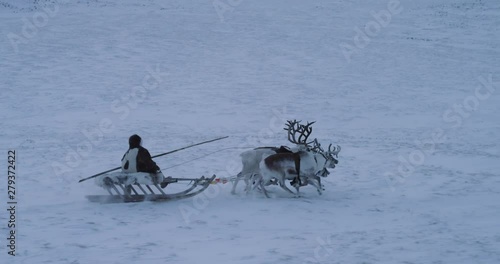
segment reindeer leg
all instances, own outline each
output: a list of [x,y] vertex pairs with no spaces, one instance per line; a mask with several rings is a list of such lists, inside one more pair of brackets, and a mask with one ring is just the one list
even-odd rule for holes
[[261,184],[261,181],[263,181],[262,175],[256,173],[252,173],[249,179],[249,190],[261,189],[260,188]]
[[231,194],[235,194],[236,187],[241,178],[242,174],[241,172],[239,173],[238,173],[232,187]]
[[325,191],[326,190],[324,186],[321,182],[321,177],[317,175],[315,175],[314,178],[315,179],[318,181],[319,187],[322,191]]
[[261,175],[257,174],[252,174],[252,178],[249,180],[253,183],[252,184],[247,192],[248,194],[251,191],[253,191],[258,188],[262,186],[263,184],[263,177]]
[[244,191],[248,192],[251,188],[251,184],[250,181],[252,180],[253,174],[245,174],[243,180],[244,178],[245,186]]
[[308,184],[309,184],[309,179],[307,178],[305,178],[301,181],[304,182],[304,185],[297,185],[295,186],[296,190],[297,194],[296,192],[296,197],[301,197],[300,190],[299,192],[300,187],[304,186]]
[[298,186],[295,186],[297,194],[296,192],[295,196],[298,197],[296,198],[301,197],[299,190],[299,189],[301,185],[297,185]]
[[321,182],[321,177],[318,177],[318,182],[320,187],[322,191],[325,191],[326,190],[324,186]]
[[264,194],[266,198],[270,198],[270,196],[269,196],[267,191],[264,187],[263,185],[262,188]]
[[286,183],[281,183],[279,184],[281,188],[288,192],[290,192],[290,193],[295,195],[297,193],[295,193],[288,188],[285,184]]
[[297,178],[296,176],[298,183],[299,186],[302,185],[300,177],[300,155],[297,153],[295,153],[294,158],[295,163],[295,167],[297,174]]
[[288,188],[285,183],[284,179],[286,179],[286,175],[282,175],[282,178],[278,181],[281,188],[285,190],[286,191],[290,192],[290,193],[295,195],[295,193]]
[[270,198],[270,196],[269,196],[267,191],[264,186],[264,182],[262,177],[260,177],[259,180],[258,184],[255,186],[260,185],[261,188],[263,192],[266,197],[266,198]]
[[[319,195],[322,195],[322,190],[320,181],[320,177],[316,176],[311,176],[311,179],[315,179],[309,181],[311,185],[315,186],[317,189]],[[317,182],[313,180],[317,180],[319,182]]]

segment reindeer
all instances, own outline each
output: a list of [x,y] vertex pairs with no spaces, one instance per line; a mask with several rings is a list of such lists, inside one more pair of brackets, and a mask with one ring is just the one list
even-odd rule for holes
[[[289,119],[284,130],[288,131],[288,140],[298,146],[292,149],[284,146],[278,147],[261,147],[246,151],[240,154],[243,167],[241,172],[236,177],[231,193],[235,195],[235,190],[238,183],[242,178],[246,182],[245,191],[250,191],[250,181],[252,181],[259,178],[260,172],[259,164],[264,157],[279,153],[292,153],[300,150],[312,148],[309,144],[312,142],[307,143],[307,140],[312,131],[311,125],[316,122],[309,122],[305,125],[301,125],[299,121],[295,120],[291,121]],[[295,138],[298,133],[299,135],[298,139]],[[296,178],[297,182],[302,178]],[[272,181],[267,184],[276,183]],[[313,141],[317,143],[317,140]]]
[[262,159],[267,156],[278,153],[292,152],[293,151],[284,146],[278,147],[261,147],[246,151],[240,154],[242,161],[243,168],[237,175],[232,187],[231,194],[236,194],[235,190],[238,183],[242,178],[246,185],[244,190],[247,192],[250,191],[250,181],[258,175],[259,175],[259,164]]
[[[332,144],[330,144],[327,152],[324,151],[321,147],[321,146],[317,140],[315,139],[313,150],[319,153],[323,154],[324,157],[331,160],[333,162],[332,166],[330,166],[331,169],[335,168],[335,165],[338,164],[338,153],[340,152],[341,148],[340,146],[334,147],[333,151],[331,148]],[[320,192],[325,190],[322,184],[321,183],[321,177],[327,177],[330,173],[326,167],[324,167],[322,171],[313,176],[308,176],[316,180],[318,184],[317,188],[319,195],[323,194]],[[291,183],[292,187],[297,182],[293,181]]]
[[297,191],[296,195],[300,195],[299,188],[308,184],[310,184],[316,187],[319,194],[321,194],[322,187],[320,179],[320,176],[326,177],[325,172],[329,168],[334,168],[338,162],[333,156],[337,156],[340,151],[340,147],[338,146],[331,149],[331,143],[327,152],[319,152],[308,150],[302,150],[295,153],[281,153],[273,154],[265,158],[259,163],[260,171],[260,178],[257,185],[261,187],[266,197],[269,197],[264,186],[274,179],[276,179],[279,185],[285,190],[293,194],[295,194],[285,186],[285,179],[293,180],[292,183]]

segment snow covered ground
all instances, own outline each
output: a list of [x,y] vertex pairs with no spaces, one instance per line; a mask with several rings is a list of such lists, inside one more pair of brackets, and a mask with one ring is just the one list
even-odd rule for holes
[[[0,263],[391,263],[500,263],[500,30],[500,2],[496,0],[386,0],[368,1],[354,0],[310,1],[288,0],[205,0],[148,1],[128,0],[49,1],[0,0],[0,121],[0,148],[3,155],[0,196],[7,198],[7,149],[17,150],[16,257],[8,256],[8,205],[2,197],[0,220]],[[227,139],[156,159],[166,174],[178,177],[198,177],[202,175],[233,176],[240,170],[239,153],[251,147],[288,144],[282,127],[286,119],[316,120],[313,133],[324,145],[330,142],[342,146],[338,166],[325,181],[327,191],[320,197],[312,187],[303,187],[304,197],[295,199],[279,188],[270,188],[273,198],[267,199],[260,193],[245,195],[240,184],[237,195],[230,195],[231,184],[216,184],[195,198],[175,202],[101,205],[88,202],[84,195],[104,193],[91,181],[76,183],[79,179],[118,166],[130,135],[137,132],[153,155],[227,134]],[[194,159],[198,160],[168,168]]]

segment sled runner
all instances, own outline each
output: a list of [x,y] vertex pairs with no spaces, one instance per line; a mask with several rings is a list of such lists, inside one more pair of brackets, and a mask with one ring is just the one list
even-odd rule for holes
[[[153,201],[162,201],[182,199],[194,196],[204,191],[216,177],[214,174],[210,179],[203,176],[199,178],[179,178],[165,177],[161,172],[154,174],[142,172],[133,173],[117,172],[101,175],[95,179],[96,184],[108,191],[109,195],[90,195],[86,196],[88,200],[92,202],[111,203]],[[190,184],[186,190],[174,193],[166,193],[164,190],[171,184],[180,182],[189,182]]]

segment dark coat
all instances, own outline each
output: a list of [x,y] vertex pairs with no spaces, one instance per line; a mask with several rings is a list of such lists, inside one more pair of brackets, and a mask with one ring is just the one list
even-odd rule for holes
[[130,148],[124,155],[122,159],[122,169],[127,172],[142,172],[155,173],[160,170],[156,163],[152,160],[151,156],[148,150],[141,146],[135,146],[134,148]]

